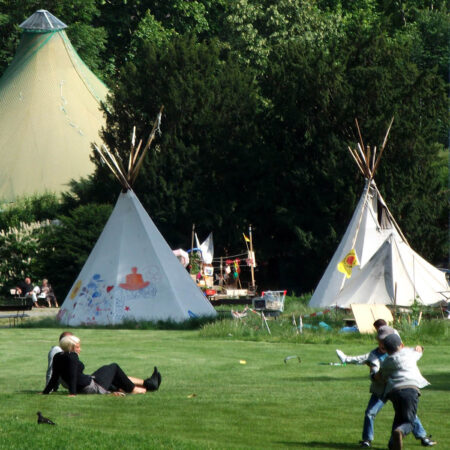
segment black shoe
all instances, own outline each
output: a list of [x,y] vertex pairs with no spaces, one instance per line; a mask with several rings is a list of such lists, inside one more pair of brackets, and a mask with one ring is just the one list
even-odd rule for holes
[[360,440],[360,444],[359,442],[361,448],[370,448],[371,446],[371,441],[365,440],[361,441]]
[[154,366],[154,371],[151,377],[144,380],[144,386],[147,390],[148,391],[155,391],[159,389],[159,387],[161,380],[161,376],[158,371],[156,366],[155,368]]
[[432,436],[430,434],[430,436],[422,438],[421,439],[421,445],[424,446],[433,446],[437,444],[437,442],[436,442],[431,439]]

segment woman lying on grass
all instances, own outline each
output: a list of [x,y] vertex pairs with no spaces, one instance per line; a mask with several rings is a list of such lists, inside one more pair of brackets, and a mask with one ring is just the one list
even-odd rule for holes
[[115,363],[101,367],[91,375],[87,375],[83,373],[85,367],[78,357],[81,351],[81,342],[78,337],[72,335],[61,338],[59,345],[63,351],[55,355],[53,359],[53,372],[49,382],[42,393],[47,395],[53,390],[57,390],[60,377],[69,390],[69,397],[73,397],[77,394],[107,394],[111,393],[118,396],[128,393],[133,394],[141,394],[159,389],[161,381],[161,376],[156,367],[151,377],[144,380],[133,377],[128,377],[119,366]]

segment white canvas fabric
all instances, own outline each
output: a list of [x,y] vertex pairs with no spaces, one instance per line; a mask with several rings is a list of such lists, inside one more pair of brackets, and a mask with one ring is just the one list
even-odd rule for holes
[[[373,181],[367,182],[363,193],[344,236],[316,289],[309,303],[310,307],[328,307],[334,305],[342,307],[360,303],[394,305],[394,296],[398,306],[409,306],[416,300],[427,305],[434,304],[444,299],[441,293],[449,290],[444,274],[419,256],[404,240],[400,231],[385,212],[386,205]],[[354,248],[361,265],[353,268],[351,278],[345,280],[345,275],[337,270],[337,265],[352,248],[353,241],[361,218],[361,222]]]
[[206,264],[211,264],[213,259],[214,250],[213,243],[213,236],[212,231],[201,245],[199,241],[197,234],[195,234],[196,243],[197,247],[201,250],[202,261]]
[[121,193],[113,211],[95,246],[61,307],[58,318],[62,324],[73,326],[84,324],[118,324],[126,320],[164,320],[183,321],[192,317],[211,316],[217,313],[176,257],[133,192],[129,190]]

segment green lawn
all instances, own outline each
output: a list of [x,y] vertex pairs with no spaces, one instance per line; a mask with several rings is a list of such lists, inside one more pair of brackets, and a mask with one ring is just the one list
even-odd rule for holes
[[[118,362],[128,374],[140,377],[149,376],[156,364],[164,377],[161,388],[157,393],[119,398],[107,396],[81,396],[69,398],[64,391],[48,396],[38,395],[44,386],[48,349],[57,342],[60,329],[40,329],[0,328],[0,448],[28,449],[169,448],[183,449],[226,448],[255,448],[356,449],[361,433],[363,413],[369,397],[368,368],[359,366],[333,366],[319,364],[335,361],[335,345],[255,342],[201,337],[199,331],[122,330],[81,329],[76,332],[82,340],[82,359],[88,374],[108,362]],[[420,365],[422,372],[433,385],[423,390],[419,406],[419,415],[426,429],[438,442],[441,449],[450,448],[449,412],[450,390],[450,346],[447,340],[444,345],[427,345]],[[376,419],[374,449],[385,449],[393,414],[392,406],[388,403]],[[360,353],[368,351],[367,341],[359,343],[353,340],[338,346],[348,353]],[[37,425],[36,414],[38,410],[55,421],[57,426]],[[405,448],[421,448],[419,442],[408,436]],[[291,355],[301,356],[301,364],[295,358],[284,363],[284,358]]]

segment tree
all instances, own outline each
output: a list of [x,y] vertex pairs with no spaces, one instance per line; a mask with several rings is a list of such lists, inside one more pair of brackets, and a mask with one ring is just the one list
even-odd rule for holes
[[410,44],[404,37],[393,39],[385,33],[374,15],[372,24],[366,22],[340,22],[353,30],[342,39],[340,33],[328,33],[329,39],[312,45],[302,38],[292,44],[275,48],[271,55],[271,64],[264,82],[264,94],[271,102],[269,117],[274,126],[267,129],[266,142],[274,149],[267,152],[278,156],[269,165],[284,174],[279,182],[271,181],[278,201],[271,226],[278,248],[273,250],[288,267],[295,268],[295,261],[314,261],[313,265],[304,263],[297,273],[303,288],[312,288],[326,264],[346,227],[363,185],[347,153],[346,144],[354,145],[358,140],[354,127],[354,117],[361,121],[365,143],[380,145],[390,118],[395,115],[395,121],[377,178],[377,183],[413,246],[428,259],[438,262],[445,252],[445,231],[440,230],[442,212],[446,207],[444,190],[437,172],[442,123],[447,123],[445,104],[445,86],[435,72],[417,67],[412,59]]
[[112,205],[99,205],[91,203],[86,205],[80,206],[71,211],[69,215],[58,216],[58,223],[52,226],[46,227],[40,239],[40,246],[39,263],[35,269],[39,277],[49,279],[58,298],[66,295],[92,250],[112,211]]
[[103,137],[111,148],[118,148],[123,155],[128,149],[131,128],[136,124],[141,135],[148,129],[161,105],[165,105],[161,137],[157,143],[157,152],[148,156],[136,183],[135,189],[144,205],[163,233],[173,245],[185,245],[189,239],[191,223],[202,223],[206,230],[219,229],[224,237],[224,245],[228,244],[230,236],[236,234],[244,217],[245,204],[238,208],[239,200],[247,196],[246,186],[248,169],[257,156],[258,134],[255,129],[254,117],[258,112],[259,104],[256,94],[253,73],[242,68],[226,54],[221,54],[221,47],[217,42],[199,43],[192,36],[174,37],[166,49],[157,48],[150,42],[144,43],[136,55],[135,60],[124,67],[109,108],[108,125]]
[[22,22],[39,9],[46,9],[68,25],[67,33],[77,51],[89,67],[100,76],[104,73],[101,69],[104,65],[100,56],[105,47],[106,32],[101,28],[97,28],[91,24],[98,15],[97,0],[45,0],[41,1],[35,0],[0,0],[0,22],[1,26],[0,37],[0,75],[4,71],[14,55],[21,33],[19,26]]

